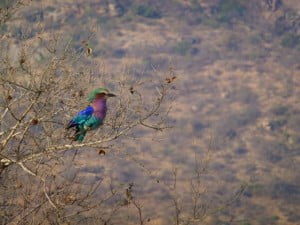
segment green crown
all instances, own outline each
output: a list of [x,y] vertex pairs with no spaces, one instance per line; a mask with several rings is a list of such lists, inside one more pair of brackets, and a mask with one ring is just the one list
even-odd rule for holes
[[109,97],[115,97],[116,95],[112,93],[105,87],[100,87],[102,88],[97,88],[95,89],[89,94],[88,101],[91,102],[94,100],[97,94],[104,94]]

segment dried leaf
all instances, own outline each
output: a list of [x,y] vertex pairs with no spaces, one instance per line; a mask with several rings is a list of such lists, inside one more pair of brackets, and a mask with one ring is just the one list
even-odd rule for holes
[[24,64],[25,62],[25,58],[22,57],[20,60],[20,64]]
[[178,77],[175,76],[171,76],[173,77],[168,77],[165,79],[166,83],[170,84],[171,83]]
[[71,204],[74,203],[75,199],[76,200],[75,196],[74,196],[70,194],[71,195],[67,195],[64,200],[65,200],[66,205],[67,204]]
[[38,124],[39,120],[38,122],[38,119],[32,119],[31,124],[34,125]]
[[92,54],[92,48],[87,48],[87,54],[90,55]]
[[84,93],[81,89],[78,93],[79,98],[80,97],[84,96]]
[[131,86],[129,90],[131,94],[134,94],[135,91],[134,90],[132,86]]
[[14,98],[10,95],[8,95],[7,98],[8,101],[12,100]]
[[102,149],[100,149],[98,153],[100,155],[105,155],[107,153]]

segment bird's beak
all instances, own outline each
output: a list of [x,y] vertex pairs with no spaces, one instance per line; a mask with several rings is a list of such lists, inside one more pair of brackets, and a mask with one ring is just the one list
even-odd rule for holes
[[112,93],[109,93],[105,95],[108,97],[116,97],[116,95]]

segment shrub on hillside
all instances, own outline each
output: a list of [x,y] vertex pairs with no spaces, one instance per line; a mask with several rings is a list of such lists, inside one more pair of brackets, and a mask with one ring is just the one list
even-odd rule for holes
[[246,7],[241,3],[244,1],[238,0],[223,0],[218,6],[216,12],[217,10],[217,20],[220,22],[225,23],[231,23],[233,18],[238,18],[243,17],[247,10]]
[[300,35],[294,34],[296,33],[288,33],[284,35],[281,41],[281,45],[284,47],[289,48],[294,48],[300,45]]
[[135,5],[133,8],[133,12],[137,15],[148,18],[154,19],[158,19],[162,17],[161,12],[160,10],[154,7],[143,4],[138,4],[140,5]]

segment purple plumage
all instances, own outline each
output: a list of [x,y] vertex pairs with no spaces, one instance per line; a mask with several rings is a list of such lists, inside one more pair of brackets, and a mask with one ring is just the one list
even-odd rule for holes
[[92,108],[93,106],[94,111],[93,115],[98,119],[102,119],[103,120],[105,118],[107,110],[106,101],[106,99],[104,98],[95,98],[93,102],[91,104]]

